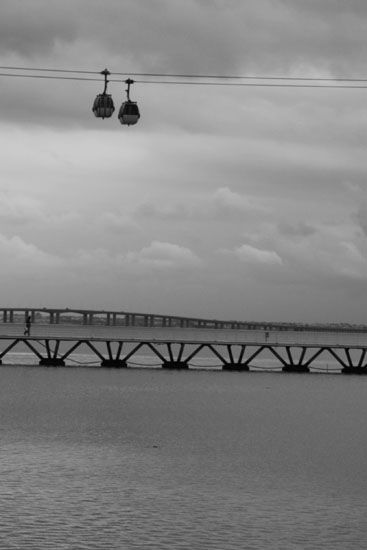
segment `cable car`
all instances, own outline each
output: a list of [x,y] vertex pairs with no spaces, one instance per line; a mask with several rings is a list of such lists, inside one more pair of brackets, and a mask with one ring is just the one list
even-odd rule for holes
[[94,101],[92,110],[94,114],[97,118],[110,118],[115,110],[114,104],[111,95],[103,93],[96,96]]
[[122,104],[119,111],[118,117],[122,125],[128,125],[128,126],[136,124],[140,118],[140,114],[139,109],[137,103],[130,100],[130,86],[134,81],[128,78],[125,82],[128,86],[126,90],[127,94],[127,100],[124,102]]
[[120,108],[119,112],[118,117],[122,125],[133,125],[137,123],[140,117],[139,109],[137,103],[130,100],[123,102]]
[[102,119],[111,117],[115,109],[113,101],[111,95],[107,93],[107,87],[108,83],[107,76],[111,73],[106,69],[103,71],[101,71],[105,78],[104,90],[102,94],[98,94],[94,101],[93,105],[92,110],[94,114],[97,118],[102,118]]

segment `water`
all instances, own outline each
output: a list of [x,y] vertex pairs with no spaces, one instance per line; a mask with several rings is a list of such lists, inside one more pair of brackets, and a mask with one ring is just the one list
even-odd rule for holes
[[0,481],[0,549],[157,549],[270,550],[307,549],[359,550],[366,547],[367,529],[367,475],[365,464],[367,441],[367,424],[365,420],[367,379],[362,377],[211,372],[174,372],[140,369],[53,368],[5,366],[0,368]]

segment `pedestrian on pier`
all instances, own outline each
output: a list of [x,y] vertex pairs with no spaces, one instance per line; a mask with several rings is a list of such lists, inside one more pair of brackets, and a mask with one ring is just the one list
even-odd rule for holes
[[24,331],[24,335],[26,336],[30,336],[31,324],[31,316],[29,315],[26,320],[26,327]]
[[267,342],[269,338],[269,333],[267,330],[265,333],[265,341]]

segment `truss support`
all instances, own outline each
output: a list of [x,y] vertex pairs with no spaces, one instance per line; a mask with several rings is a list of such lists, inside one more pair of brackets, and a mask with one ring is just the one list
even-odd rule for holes
[[111,358],[113,359],[103,359],[101,362],[101,367],[116,368],[125,368],[128,366],[127,365],[126,361],[119,359],[115,359]]
[[167,369],[172,369],[172,370],[176,369],[177,370],[181,370],[188,369],[189,367],[188,363],[185,361],[168,361],[164,360],[162,364],[162,368]]
[[353,375],[353,374],[362,375],[367,375],[367,366],[346,366],[341,370],[342,374]]
[[307,365],[303,364],[287,364],[282,367],[282,372],[293,373],[309,373],[310,371],[309,367]]
[[222,365],[222,370],[227,371],[236,371],[243,372],[248,371],[250,370],[248,365],[244,363],[227,362]]
[[39,365],[42,366],[52,367],[65,366],[65,362],[63,359],[55,357],[44,357],[39,360]]

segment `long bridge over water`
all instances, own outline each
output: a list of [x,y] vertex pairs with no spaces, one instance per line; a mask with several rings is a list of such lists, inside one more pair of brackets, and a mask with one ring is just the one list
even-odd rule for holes
[[25,322],[29,316],[32,323],[45,324],[101,325],[110,326],[167,327],[192,328],[203,328],[249,330],[263,330],[267,331],[278,330],[314,331],[355,332],[367,332],[367,326],[362,325],[338,324],[316,324],[258,321],[249,321],[206,319],[193,317],[146,313],[140,313],[124,311],[116,311],[58,308],[22,308],[0,307],[0,323],[14,323]]
[[[367,327],[358,325],[319,325],[287,323],[228,321],[121,311],[110,311],[75,309],[34,308],[0,308],[0,362],[5,364],[12,354],[29,352],[38,364],[48,366],[63,366],[69,363],[83,363],[74,359],[79,354],[92,355],[95,363],[102,367],[124,368],[141,363],[142,355],[155,359],[155,364],[167,369],[188,369],[194,367],[213,368],[214,361],[220,369],[231,371],[272,370],[301,373],[329,371],[347,374],[367,374]],[[30,334],[23,334],[27,319],[31,324]]]

